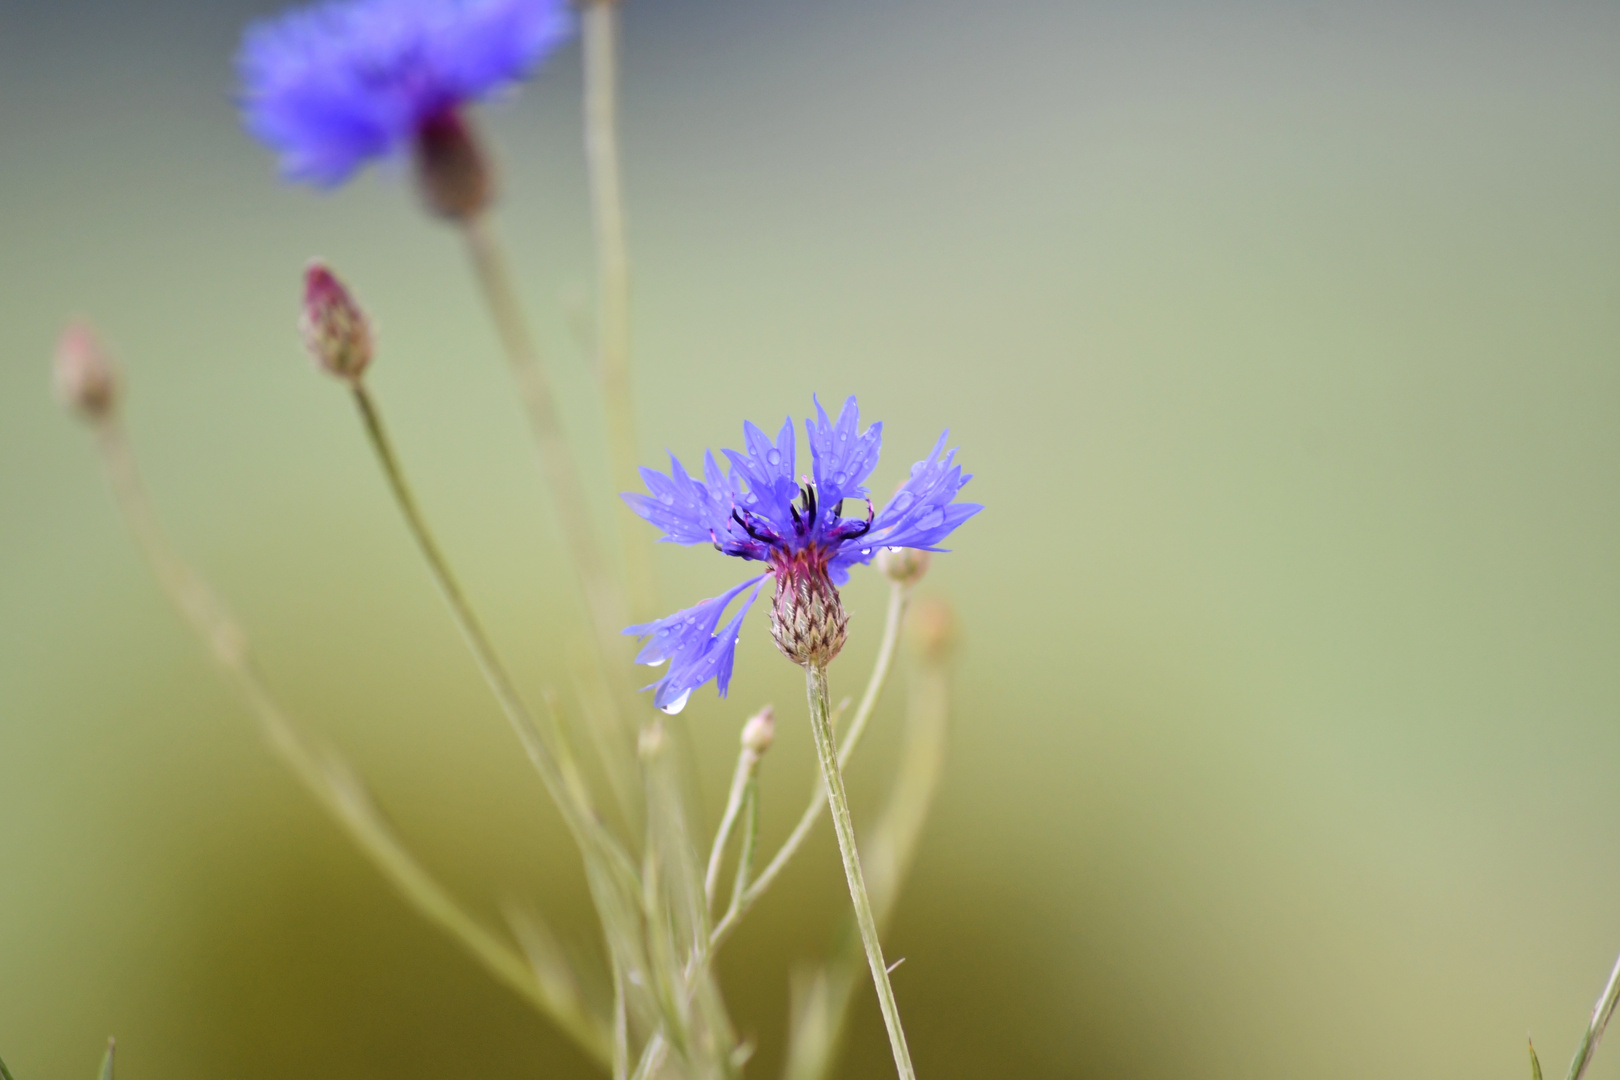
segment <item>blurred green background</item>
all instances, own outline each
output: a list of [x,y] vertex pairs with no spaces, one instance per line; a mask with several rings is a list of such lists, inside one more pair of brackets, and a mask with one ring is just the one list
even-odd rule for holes
[[[637,384],[646,457],[735,443],[744,417],[766,424],[856,391],[888,443],[874,488],[886,492],[948,424],[986,504],[924,587],[956,603],[964,629],[947,781],[891,936],[898,991],[924,1077],[1525,1077],[1525,1031],[1559,1073],[1620,943],[1620,8],[1610,3],[1196,4],[626,0],[625,138],[635,269]],[[430,513],[527,689],[563,678],[552,612],[573,602],[505,373],[451,232],[419,215],[402,171],[376,170],[332,195],[288,188],[234,122],[229,55],[256,2],[0,2],[0,1051],[21,1080],[90,1076],[107,1033],[120,1036],[123,1079],[588,1075],[581,1058],[400,903],[279,770],[149,583],[110,507],[85,436],[49,400],[46,360],[66,316],[92,314],[127,366],[132,433],[169,528],[242,614],[288,704],[359,764],[427,861],[494,920],[502,896],[530,896],[570,934],[592,934],[578,864],[413,557],[340,389],[312,373],[293,332],[301,265],[322,254],[345,274],[381,324],[375,385]],[[578,53],[568,49],[519,98],[484,110],[505,171],[500,219],[584,446],[601,435],[576,325],[590,312],[591,260],[579,140]],[[848,901],[825,833],[728,947],[722,964],[738,1026],[762,1044],[751,1075],[774,1076],[787,1014],[786,970],[824,950]],[[814,776],[797,671],[775,656],[756,612],[728,703],[702,692],[686,714],[716,816],[742,716],[775,700],[783,735],[765,765],[767,841],[783,836]],[[721,559],[667,546],[658,551],[665,606],[682,606],[736,579]],[[856,635],[834,679],[854,691],[881,621],[881,583],[862,579],[847,593]],[[892,693],[852,783],[857,815],[878,802],[901,697]],[[891,1069],[868,991],[843,1075],[881,1077]],[[1590,1075],[1620,1078],[1613,1046]]]

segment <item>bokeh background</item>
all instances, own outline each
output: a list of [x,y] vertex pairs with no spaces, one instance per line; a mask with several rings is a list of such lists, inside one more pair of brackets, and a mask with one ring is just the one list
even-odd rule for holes
[[[1525,1032],[1560,1070],[1620,944],[1620,8],[1609,2],[1273,3],[627,0],[624,105],[643,451],[689,454],[852,391],[885,427],[882,491],[949,425],[986,504],[924,587],[956,604],[963,627],[948,778],[892,934],[898,992],[925,1077],[1525,1077]],[[0,2],[0,1049],[20,1080],[89,1076],[108,1033],[120,1036],[123,1078],[585,1076],[581,1058],[400,903],[274,764],[147,579],[111,510],[84,435],[49,400],[46,361],[65,317],[92,314],[127,366],[132,432],[168,526],[250,624],[273,681],[300,716],[357,762],[427,861],[493,920],[502,896],[529,897],[571,935],[592,934],[577,860],[478,680],[386,499],[343,393],[311,372],[293,333],[300,270],[313,254],[332,259],[380,320],[376,385],[422,497],[527,689],[563,678],[555,614],[573,601],[504,370],[451,232],[421,216],[398,169],[323,195],[284,186],[233,117],[230,57],[243,21],[274,6],[235,0]],[[568,49],[518,98],[483,111],[505,170],[500,220],[584,447],[601,435],[584,347],[592,274],[579,135],[578,55]],[[751,1075],[774,1076],[787,1014],[786,970],[824,951],[846,903],[830,836],[823,835],[728,948],[723,966],[737,1023],[761,1043]],[[742,716],[765,700],[782,709],[782,738],[765,765],[767,840],[783,836],[814,776],[797,672],[775,656],[756,613],[728,703],[701,693],[685,716],[715,816]],[[713,594],[733,569],[701,550],[659,550],[665,606]],[[853,691],[873,648],[883,589],[871,579],[850,587],[857,636],[834,675]],[[891,694],[853,784],[857,815],[878,802],[901,697]],[[844,1076],[883,1077],[890,1068],[871,994],[861,1000]],[[1590,1075],[1620,1077],[1619,1049]]]

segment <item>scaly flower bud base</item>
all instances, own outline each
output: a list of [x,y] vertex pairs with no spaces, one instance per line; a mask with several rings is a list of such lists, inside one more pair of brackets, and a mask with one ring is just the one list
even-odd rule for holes
[[799,666],[824,668],[839,654],[846,640],[848,619],[837,590],[828,576],[825,557],[812,548],[775,564],[776,588],[771,614],[771,634],[781,653]]

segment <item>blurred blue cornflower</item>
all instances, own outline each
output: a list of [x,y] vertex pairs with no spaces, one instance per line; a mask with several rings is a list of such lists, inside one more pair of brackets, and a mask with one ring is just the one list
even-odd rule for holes
[[[671,665],[655,686],[654,704],[670,714],[682,710],[693,690],[713,678],[722,698],[728,689],[740,625],[767,578],[777,579],[771,629],[780,649],[797,663],[824,665],[842,646],[845,620],[836,587],[847,582],[851,566],[868,564],[884,547],[932,550],[982,506],[953,500],[970,478],[954,462],[956,450],[945,451],[946,432],[884,508],[875,514],[864,482],[878,462],[881,422],[860,432],[856,399],[851,396],[834,424],[816,400],[817,418],[805,421],[814,474],[795,480],[795,425],[789,417],[774,442],[752,422],[744,425],[746,452],[724,450],[731,468],[724,473],[712,452],[705,453],[703,479],[690,476],[672,453],[669,475],[646,467],[640,470],[650,493],[622,495],[635,512],[665,532],[660,541],[689,545],[708,543],[724,554],[766,563],[770,569],[709,600],[660,620],[628,628],[623,632],[647,639],[635,662]],[[843,517],[845,499],[866,501],[865,515]],[[722,628],[718,625],[729,604],[746,592],[741,608]]]
[[568,0],[338,0],[284,13],[249,25],[236,60],[244,124],[251,134],[277,152],[285,177],[327,187],[341,183],[368,160],[393,155],[440,129],[460,130],[459,109],[530,75],[573,28]]

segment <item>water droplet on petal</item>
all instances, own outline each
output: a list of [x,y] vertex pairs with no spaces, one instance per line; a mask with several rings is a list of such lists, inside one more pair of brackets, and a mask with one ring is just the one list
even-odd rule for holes
[[766,458],[769,464],[774,466],[780,464],[782,457],[779,451],[772,449],[767,453]]
[[672,494],[669,493],[665,493],[660,496],[660,500],[666,505],[672,505],[674,502],[674,498]]
[[917,524],[917,528],[925,530],[936,528],[944,523],[944,515],[942,511],[936,508],[925,515]]
[[901,491],[894,498],[889,508],[896,513],[901,513],[905,511],[912,505],[915,500],[911,492],[907,491]]
[[661,711],[668,715],[675,715],[681,712],[684,708],[691,694],[690,688],[682,694],[676,699],[661,707]]
[[847,475],[841,472],[835,474],[833,479],[835,484],[841,486],[847,481]]
[[913,464],[910,471],[912,476],[917,476],[924,470],[924,463],[920,461]]

